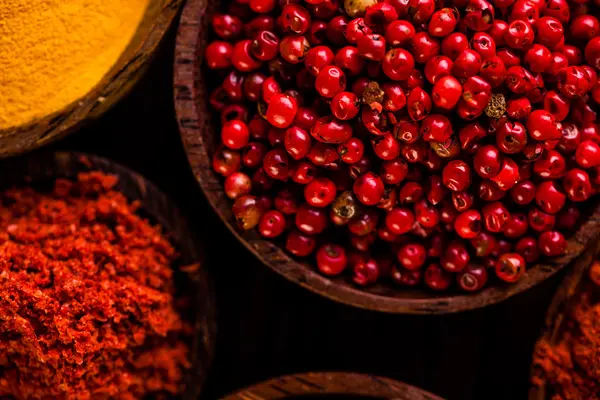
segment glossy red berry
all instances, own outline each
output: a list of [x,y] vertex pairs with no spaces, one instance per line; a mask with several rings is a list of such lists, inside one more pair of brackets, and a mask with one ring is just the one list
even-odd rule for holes
[[365,58],[369,60],[380,61],[384,59],[386,52],[386,43],[385,39],[382,35],[376,34],[366,34],[357,36],[357,46],[359,54]]
[[336,94],[332,101],[331,106],[331,110],[333,115],[337,118],[341,120],[348,120],[354,118],[358,113],[360,109],[360,103],[358,97],[354,93],[350,92],[341,92]]
[[517,282],[524,275],[526,268],[526,263],[523,257],[517,253],[506,253],[501,255],[500,256],[495,265],[495,272],[498,278],[505,282],[512,283]]
[[454,273],[462,271],[468,264],[470,260],[470,256],[466,247],[461,241],[453,241],[448,244],[440,261],[441,266],[447,271]]
[[441,291],[448,289],[451,285],[453,281],[453,275],[447,271],[441,268],[439,264],[429,264],[425,270],[423,279],[425,284],[432,290]]
[[258,69],[261,65],[260,61],[256,59],[252,53],[252,41],[247,39],[237,42],[234,46],[231,55],[231,62],[233,66],[238,70],[244,72],[249,72]]
[[471,45],[474,50],[479,53],[483,60],[485,60],[496,56],[496,44],[493,38],[489,34],[482,32],[477,32],[473,37],[471,41]]
[[311,135],[317,140],[324,143],[333,144],[339,144],[348,141],[352,136],[352,127],[346,122],[337,119],[331,116],[319,118],[311,130]]
[[320,95],[327,98],[333,98],[337,94],[343,91],[346,86],[346,78],[344,73],[338,66],[328,65],[323,68],[318,74],[315,83],[315,88]]
[[401,20],[396,20],[387,25],[385,29],[385,36],[386,42],[389,46],[394,47],[405,47],[410,44],[416,32],[415,28],[409,21]]
[[239,170],[241,165],[241,157],[239,152],[223,147],[219,147],[215,152],[212,162],[212,166],[215,171],[221,175],[226,177]]
[[205,53],[206,65],[211,69],[222,69],[229,68],[232,64],[231,60],[233,52],[233,47],[230,43],[223,41],[212,41],[206,48]]
[[385,219],[385,224],[388,229],[393,233],[397,235],[401,235],[406,233],[411,230],[415,221],[415,217],[412,211],[408,208],[398,207],[400,208],[395,208],[388,212]]
[[557,231],[547,231],[542,233],[539,237],[538,241],[538,245],[540,250],[543,255],[551,257],[563,255],[566,252],[567,244],[563,234]]
[[424,71],[425,76],[430,83],[434,84],[443,77],[451,75],[452,68],[453,64],[452,60],[445,56],[436,56],[427,61]]
[[515,154],[521,152],[527,143],[528,134],[522,123],[506,120],[501,122],[497,128],[496,137],[496,144],[499,150],[507,154]]
[[266,115],[267,120],[274,126],[278,128],[285,128],[291,125],[297,112],[298,108],[297,102],[293,97],[286,94],[278,93],[273,95],[270,99],[267,110]]
[[348,141],[338,146],[338,152],[341,158],[345,163],[352,164],[357,162],[363,157],[364,151],[364,144],[360,139],[356,138],[350,138]]
[[408,243],[401,246],[397,253],[397,258],[399,263],[405,268],[409,270],[413,270],[418,269],[425,263],[427,256],[427,252],[425,248],[422,244],[418,243]]
[[530,227],[534,230],[539,232],[543,232],[548,230],[553,229],[556,219],[554,215],[545,212],[536,207],[529,208],[528,217],[528,222]]
[[313,252],[316,245],[316,241],[314,237],[310,236],[299,231],[293,230],[288,235],[286,241],[286,250],[296,257],[305,257],[309,255]]
[[462,85],[457,79],[451,76],[443,76],[434,85],[432,91],[432,99],[434,104],[438,107],[448,110],[452,109],[458,102],[462,94]]
[[491,181],[496,184],[499,189],[506,191],[513,187],[520,179],[519,169],[517,164],[511,159],[507,157],[504,157],[501,163],[500,172],[495,176],[490,178]]
[[531,203],[535,197],[535,191],[536,189],[534,183],[528,180],[524,180],[514,185],[510,190],[510,194],[512,199],[516,204],[521,205],[526,205]]
[[458,18],[459,16],[457,10],[452,8],[443,8],[433,13],[430,20],[428,24],[428,31],[432,36],[439,37],[444,37],[448,35],[453,32],[458,22]]
[[261,236],[271,239],[280,236],[284,232],[286,225],[286,221],[284,215],[280,211],[274,210],[270,210],[263,214],[259,222],[258,229]]
[[575,155],[576,162],[583,168],[588,168],[595,167],[600,165],[600,145],[592,140],[583,140],[577,147]]
[[488,30],[494,21],[495,13],[494,8],[490,3],[485,0],[470,0],[465,10],[464,21],[468,28],[476,32]]
[[528,117],[526,123],[527,131],[532,138],[539,141],[552,140],[556,140],[561,138],[562,134],[557,125],[555,117],[547,111],[543,110],[534,110]]
[[481,232],[482,226],[481,215],[478,211],[471,209],[458,214],[454,222],[454,229],[457,234],[461,237],[465,239],[470,239],[474,238]]
[[452,135],[452,125],[450,121],[446,116],[439,114],[431,114],[422,121],[420,131],[421,136],[424,140],[429,141],[443,142],[449,139]]
[[396,81],[402,81],[408,79],[414,68],[414,58],[409,51],[399,48],[395,48],[390,50],[386,53],[381,65],[384,73],[389,78]]
[[463,78],[467,78],[476,75],[479,71],[482,65],[482,59],[480,54],[473,50],[465,49],[459,54],[454,61],[452,71],[454,76]]
[[555,181],[545,181],[538,184],[536,191],[536,196],[535,194],[536,203],[544,212],[554,214],[562,209],[566,201],[566,195]]
[[534,37],[534,32],[531,26],[528,22],[521,20],[515,20],[509,24],[508,28],[504,35],[504,39],[508,46],[515,49],[526,49],[530,47],[533,43]]
[[327,66],[333,64],[334,60],[334,55],[333,51],[326,46],[317,46],[312,48],[308,51],[304,60],[305,67],[313,76],[318,76],[320,71]]
[[560,44],[564,37],[564,30],[560,21],[553,17],[549,16],[545,16],[534,22],[533,22],[537,33],[536,38],[538,43],[547,47],[553,49]]
[[425,118],[430,113],[432,105],[431,99],[428,93],[424,90],[418,87],[411,90],[409,95],[407,99],[407,105],[409,116],[415,121],[419,121]]
[[570,201],[579,202],[588,200],[594,192],[590,178],[587,172],[578,168],[573,168],[566,173],[563,179],[563,187]]
[[375,205],[379,203],[383,197],[384,191],[384,186],[380,177],[370,172],[368,172],[357,179],[354,184],[353,190],[358,200],[365,205]]
[[452,160],[444,167],[442,176],[444,185],[451,190],[456,191],[461,191],[466,189],[470,185],[471,181],[471,173],[470,168],[467,163],[459,160]]
[[425,64],[428,60],[440,53],[440,44],[437,39],[432,37],[429,33],[425,32],[417,32],[413,38],[412,43],[412,53],[416,62],[421,64]]
[[547,47],[538,44],[534,44],[526,53],[524,59],[525,63],[529,70],[535,73],[539,73],[547,71],[549,69],[552,62],[552,55],[550,51]]
[[346,253],[343,247],[339,245],[329,243],[322,246],[318,249],[316,255],[317,267],[322,274],[329,276],[335,276],[341,274],[345,269],[348,263]]
[[482,265],[469,264],[465,269],[458,273],[456,278],[459,287],[463,290],[469,292],[475,292],[481,290],[485,285],[488,279],[488,273],[486,267]]

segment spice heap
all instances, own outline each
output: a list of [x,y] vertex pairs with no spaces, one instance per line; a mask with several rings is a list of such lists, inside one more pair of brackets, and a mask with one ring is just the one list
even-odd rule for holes
[[118,179],[99,173],[80,174],[78,181],[57,180],[52,194],[40,193],[31,188],[9,190],[1,195],[0,218],[0,375],[0,397],[11,396],[19,399],[137,399],[149,394],[179,393],[183,369],[188,367],[188,348],[183,340],[189,329],[176,310],[171,264],[176,257],[175,252],[160,230],[135,214],[138,204],[128,202],[124,196],[112,189]]
[[540,258],[564,255],[567,243],[563,233],[573,231],[579,217],[578,204],[594,195],[600,183],[600,137],[596,110],[600,95],[596,69],[600,67],[600,22],[592,15],[598,11],[599,2],[560,0],[384,0],[309,0],[303,1],[237,0],[211,19],[214,39],[206,48],[204,64],[222,76],[222,83],[213,90],[208,101],[221,116],[221,146],[214,152],[213,169],[224,177],[225,192],[234,202],[233,213],[243,230],[256,228],[264,238],[285,238],[285,248],[294,256],[305,257],[316,253],[316,266],[325,275],[339,275],[349,266],[355,284],[366,285],[389,278],[401,285],[412,286],[422,282],[435,291],[457,286],[466,291],[481,290],[491,273],[504,282],[514,283]]
[[0,130],[17,127],[60,110],[85,95],[95,86],[117,61],[134,36],[150,0],[1,0],[0,8]]
[[565,331],[562,336],[560,342],[554,345],[544,339],[537,343],[534,354],[535,375],[531,378],[534,385],[547,384],[553,400],[600,400],[600,336],[600,262],[596,261],[592,265],[590,271],[590,282],[577,300],[563,324]]

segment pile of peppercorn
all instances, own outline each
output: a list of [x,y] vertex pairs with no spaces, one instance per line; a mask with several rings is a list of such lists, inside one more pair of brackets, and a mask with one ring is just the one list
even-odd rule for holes
[[279,0],[236,0],[211,18],[213,39],[206,48],[203,63],[221,78],[208,101],[221,118],[221,143],[213,157],[213,169],[224,177],[225,193],[234,200],[233,213],[241,229],[256,229],[265,239],[283,238],[283,246],[296,257],[316,256],[316,266],[324,275],[335,276],[349,270],[355,283],[362,286],[388,279],[409,287],[422,282],[433,290],[445,290],[455,284],[465,291],[479,291],[493,275],[505,282],[516,282],[541,257],[560,256],[567,250],[563,232],[572,231],[580,219],[579,203],[591,198],[600,184],[600,132],[595,118],[600,95],[596,69],[600,68],[600,24],[596,16],[600,0],[535,0],[384,0]]

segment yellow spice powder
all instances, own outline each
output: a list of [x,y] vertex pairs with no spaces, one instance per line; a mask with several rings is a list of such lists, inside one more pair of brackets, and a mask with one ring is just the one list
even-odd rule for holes
[[19,126],[57,111],[83,96],[98,83],[116,62],[135,34],[150,0],[0,0],[0,130]]

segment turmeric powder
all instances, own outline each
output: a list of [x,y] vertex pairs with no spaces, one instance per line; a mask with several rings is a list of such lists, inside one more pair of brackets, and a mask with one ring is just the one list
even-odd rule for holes
[[129,44],[135,34],[150,0],[0,0],[0,130],[17,127],[58,111],[88,93],[112,67]]

